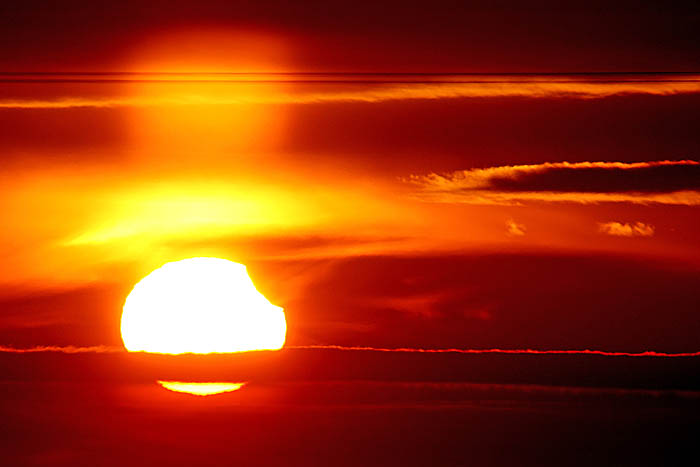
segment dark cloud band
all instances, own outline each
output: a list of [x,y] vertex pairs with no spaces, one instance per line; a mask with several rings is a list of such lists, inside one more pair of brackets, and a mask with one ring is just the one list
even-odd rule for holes
[[531,200],[544,201],[593,202],[607,201],[674,204],[698,204],[700,187],[700,162],[693,160],[665,161],[639,162],[637,163],[608,162],[588,162],[574,163],[562,162],[463,170],[444,175],[430,174],[423,176],[412,176],[409,181],[419,186],[423,197],[431,201],[484,203],[508,203]]

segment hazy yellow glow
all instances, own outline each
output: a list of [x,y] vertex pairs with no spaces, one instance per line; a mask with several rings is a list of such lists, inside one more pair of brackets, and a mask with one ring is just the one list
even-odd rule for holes
[[137,283],[127,298],[123,310],[121,325],[122,339],[127,350],[170,354],[193,353],[220,353],[259,350],[278,350],[284,345],[286,333],[286,322],[282,308],[272,305],[255,287],[248,275],[244,265],[218,258],[200,257],[168,263],[157,269]]
[[183,181],[178,179],[170,182],[165,187],[129,187],[105,194],[101,200],[109,215],[96,219],[93,226],[65,242],[64,246],[72,246],[107,243],[128,238],[130,246],[149,239],[180,235],[201,235],[204,231],[209,235],[221,235],[226,233],[256,230],[283,225],[304,225],[314,222],[315,213],[309,213],[307,196],[284,189],[256,186],[251,183],[236,182],[236,188],[219,181]]
[[243,382],[239,383],[225,382],[205,382],[207,383],[195,382],[165,381],[158,380],[157,383],[163,387],[171,391],[187,393],[200,396],[204,396],[236,391],[246,385],[247,383]]

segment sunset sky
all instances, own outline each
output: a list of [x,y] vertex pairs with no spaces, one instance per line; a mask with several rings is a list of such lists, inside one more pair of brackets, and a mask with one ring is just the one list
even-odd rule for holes
[[[545,2],[526,6],[512,2],[381,2],[66,2],[6,2],[0,8],[0,317],[1,413],[8,422],[2,447],[12,465],[121,465],[120,444],[131,444],[144,465],[223,465],[222,459],[252,465],[408,465],[505,465],[521,460],[520,465],[644,465],[690,443],[686,429],[700,421],[700,240],[700,9],[637,2]],[[124,301],[136,282],[165,263],[204,255],[243,263],[259,292],[286,313],[286,350],[197,358],[126,354],[119,329]],[[163,390],[154,380],[251,382],[238,392],[199,399]],[[520,440],[513,445],[477,432],[477,424]],[[408,438],[416,441],[404,459],[388,455]],[[548,462],[540,450],[555,437],[562,443]],[[269,434],[282,438],[277,451],[259,439]],[[599,446],[588,458],[576,455],[590,442]],[[227,434],[246,447],[231,451]]]

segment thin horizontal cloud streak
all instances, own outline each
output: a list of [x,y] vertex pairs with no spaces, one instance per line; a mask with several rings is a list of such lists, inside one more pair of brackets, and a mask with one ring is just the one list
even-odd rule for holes
[[471,349],[449,348],[442,349],[420,348],[386,348],[376,347],[354,346],[322,345],[310,345],[306,346],[294,346],[288,348],[297,349],[319,349],[353,351],[391,352],[412,353],[450,353],[473,354],[524,354],[547,355],[555,354],[566,355],[593,355],[610,356],[639,357],[689,357],[700,356],[700,351],[696,352],[671,353],[651,351],[639,352],[616,352],[586,349],[578,350],[551,350],[529,349],[502,349],[498,348],[488,349]]
[[618,162],[581,162],[577,163],[561,162],[471,169],[445,174],[412,175],[406,181],[420,187],[416,196],[426,201],[480,204],[516,204],[529,201],[589,203],[610,202],[651,203],[686,205],[700,205],[700,162],[694,160],[658,161],[632,163]]
[[[608,80],[594,79],[586,76],[554,79],[550,77],[528,76],[498,80],[483,78],[465,80],[458,75],[448,75],[448,79],[437,80],[364,80],[362,76],[344,80],[319,81],[306,79],[300,82],[284,80],[235,81],[210,80],[203,83],[218,83],[216,91],[201,92],[195,87],[192,91],[168,92],[169,80],[165,80],[156,94],[121,96],[117,95],[92,97],[68,95],[40,99],[32,98],[0,98],[0,108],[15,109],[55,109],[222,105],[255,104],[379,103],[388,101],[475,98],[500,98],[507,97],[597,99],[615,96],[632,95],[650,95],[663,96],[693,93],[700,93],[700,76],[667,77],[648,79],[612,78]],[[195,86],[202,81],[185,80],[173,82]],[[104,80],[79,81],[84,87]],[[162,81],[145,81],[151,86]]]
[[105,353],[124,352],[123,348],[102,345],[96,346],[74,346],[39,346],[24,348],[20,348],[5,346],[0,346],[0,352],[5,353],[31,353],[52,352],[69,354],[90,353]]
[[[700,352],[689,352],[673,353],[652,351],[636,352],[616,352],[586,349],[568,349],[564,350],[558,349],[507,349],[493,348],[489,349],[433,348],[410,348],[406,347],[396,348],[373,347],[367,346],[315,345],[298,345],[284,347],[293,350],[328,350],[407,353],[443,353],[466,354],[504,354],[561,355],[589,355],[639,357],[691,357],[700,356]],[[72,346],[39,346],[27,348],[20,348],[0,346],[0,352],[5,353],[63,353],[68,354],[91,353],[123,353],[126,349],[110,346],[88,346],[84,347]]]

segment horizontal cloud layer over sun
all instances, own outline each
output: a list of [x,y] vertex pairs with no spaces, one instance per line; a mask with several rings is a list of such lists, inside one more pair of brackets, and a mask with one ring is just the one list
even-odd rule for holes
[[[478,98],[554,98],[597,99],[629,95],[665,96],[700,93],[700,76],[693,74],[619,74],[547,75],[412,74],[354,73],[322,74],[290,73],[114,73],[4,74],[0,72],[0,82],[19,87],[40,83],[69,85],[58,94],[39,99],[32,94],[6,97],[0,92],[0,109],[53,109],[143,107],[262,104],[378,103],[390,101]],[[116,85],[129,83],[143,86],[143,92],[126,94],[118,88],[100,96],[81,96],[69,87],[92,84]],[[169,87],[153,92],[153,88],[164,84]],[[193,90],[192,85],[200,86]]]
[[420,188],[417,196],[427,201],[482,204],[513,204],[526,201],[542,201],[587,203],[606,202],[652,203],[690,205],[700,204],[700,162],[693,160],[674,161],[657,161],[632,163],[618,162],[556,162],[527,165],[503,166],[463,170],[444,175],[433,173],[426,175],[413,175],[407,180]]

